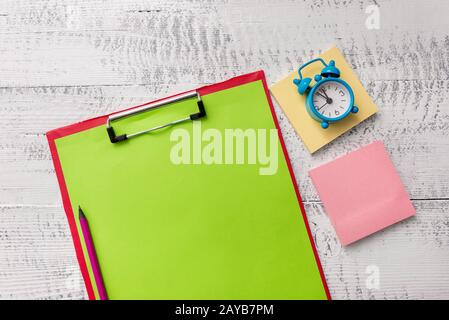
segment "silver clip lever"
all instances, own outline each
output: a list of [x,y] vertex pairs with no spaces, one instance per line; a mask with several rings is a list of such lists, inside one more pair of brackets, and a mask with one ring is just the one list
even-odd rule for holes
[[[192,91],[194,92],[190,92],[160,101],[139,107],[134,109],[128,110],[114,114],[108,117],[106,125],[107,132],[110,139],[111,143],[115,143],[120,142],[139,135],[151,132],[157,130],[180,123],[187,121],[191,121],[199,119],[206,116],[204,105],[200,95],[197,91]],[[113,121],[137,114],[143,112],[156,109],[169,104],[183,100],[192,98],[197,96],[197,103],[199,112],[191,114],[187,117],[164,124],[160,125],[141,131],[133,133],[116,136],[115,132],[111,124]]]

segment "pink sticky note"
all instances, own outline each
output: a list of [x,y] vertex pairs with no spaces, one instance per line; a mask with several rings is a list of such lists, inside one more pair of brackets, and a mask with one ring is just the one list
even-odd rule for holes
[[377,141],[312,170],[309,173],[339,238],[343,245],[347,245],[411,216],[415,215],[415,210],[387,153],[382,142]]

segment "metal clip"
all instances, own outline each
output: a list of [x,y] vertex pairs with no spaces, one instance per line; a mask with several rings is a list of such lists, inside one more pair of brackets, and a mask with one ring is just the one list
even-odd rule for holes
[[[139,135],[151,132],[157,130],[180,123],[187,121],[191,121],[199,119],[206,116],[206,113],[203,102],[200,95],[197,91],[193,91],[180,95],[133,109],[117,113],[112,115],[108,117],[106,125],[107,132],[110,139],[111,143],[115,143],[120,142]],[[137,114],[143,112],[159,108],[172,103],[187,99],[194,98],[192,97],[197,97],[197,103],[199,112],[191,114],[187,117],[164,124],[160,125],[141,131],[133,133],[116,136],[115,132],[111,124],[113,121]]]

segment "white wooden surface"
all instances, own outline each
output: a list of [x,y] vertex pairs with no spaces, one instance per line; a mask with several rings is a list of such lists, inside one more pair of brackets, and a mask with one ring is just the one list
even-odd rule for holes
[[[270,84],[280,79],[303,61],[314,56],[334,43],[339,46],[380,108],[379,114],[346,134],[313,156],[309,155],[281,111],[277,112],[294,167],[331,292],[335,299],[449,299],[449,22],[449,2],[442,0],[379,0],[375,1],[337,0],[296,1],[292,0],[208,1],[136,0],[0,0],[0,299],[75,299],[86,298],[44,133],[50,129],[168,95],[175,92],[226,79],[239,74],[264,68]],[[307,174],[309,169],[370,142],[376,139],[384,141],[417,210],[417,216],[385,230],[346,248],[341,247]],[[380,6],[381,30],[365,29],[366,7],[374,4]],[[371,265],[379,267],[379,288],[368,288],[366,268]]]

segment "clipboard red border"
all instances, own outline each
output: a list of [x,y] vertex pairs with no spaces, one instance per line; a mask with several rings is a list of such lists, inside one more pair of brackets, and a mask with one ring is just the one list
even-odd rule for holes
[[[95,299],[93,288],[82,249],[80,239],[76,225],[75,219],[70,200],[55,142],[56,139],[105,124],[109,114],[91,119],[50,131],[46,134],[50,149],[58,181],[63,202],[63,206],[67,217],[75,248],[76,254],[90,301]],[[261,80],[263,85],[270,108],[271,113],[275,124],[291,178],[306,227],[322,282],[327,298],[331,301],[331,296],[326,281],[325,277],[311,232],[310,228],[296,180],[287,150],[282,135],[266,81],[264,71],[260,70],[255,72],[235,77],[226,81],[215,84],[202,87],[196,90],[202,95],[205,95],[237,86],[256,81]],[[127,109],[132,109],[147,105],[167,98],[167,97],[133,107]],[[182,93],[170,96],[173,97],[182,94]]]

